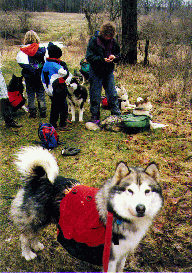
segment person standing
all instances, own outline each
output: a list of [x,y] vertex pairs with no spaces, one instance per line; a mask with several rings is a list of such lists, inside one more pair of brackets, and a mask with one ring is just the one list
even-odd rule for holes
[[25,33],[24,40],[24,46],[20,48],[20,51],[18,52],[16,60],[22,69],[22,75],[25,79],[26,86],[26,90],[28,101],[28,106],[29,110],[30,118],[36,118],[37,109],[35,105],[35,96],[37,97],[39,113],[42,118],[46,118],[46,111],[45,92],[41,80],[41,74],[42,70],[45,60],[45,55],[46,51],[45,47],[39,47],[40,40],[36,32],[31,30]]
[[89,41],[87,48],[86,55],[86,59],[90,64],[89,74],[90,90],[90,102],[91,122],[95,123],[99,125],[100,121],[100,109],[101,95],[102,87],[104,88],[109,107],[112,115],[121,115],[119,107],[117,92],[116,93],[114,78],[114,64],[119,62],[120,58],[120,48],[118,44],[114,39],[116,30],[114,23],[110,22],[106,22],[101,26],[100,30],[99,35],[93,36]]
[[68,90],[65,81],[69,75],[69,72],[66,63],[59,58],[62,56],[62,50],[57,46],[50,42],[48,45],[48,52],[49,58],[47,58],[42,71],[42,76],[41,74],[43,84],[45,91],[49,96],[51,100],[50,123],[57,129],[57,123],[60,117],[59,126],[59,131],[67,131],[72,130],[67,127],[68,106],[66,98]]

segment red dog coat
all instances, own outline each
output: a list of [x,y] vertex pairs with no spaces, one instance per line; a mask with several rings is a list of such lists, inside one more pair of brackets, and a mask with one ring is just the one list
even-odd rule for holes
[[25,103],[26,100],[25,99],[22,94],[18,91],[10,92],[8,90],[8,94],[9,100],[15,111],[22,107]]
[[100,246],[98,245],[104,244],[105,238],[105,228],[104,224],[100,221],[98,212],[96,206],[95,200],[95,196],[98,190],[98,189],[82,185],[78,185],[73,188],[62,200],[60,206],[60,214],[59,225],[62,231],[63,235],[66,239],[73,239],[77,242],[84,243],[91,247]]
[[112,213],[108,212],[107,223],[106,228],[100,220],[95,201],[95,196],[98,190],[98,189],[82,185],[78,185],[73,188],[62,200],[60,206],[60,214],[58,234],[58,240],[70,254],[81,260],[83,260],[93,264],[99,265],[103,265],[105,271],[107,271],[109,261],[112,233],[112,229],[113,217]]

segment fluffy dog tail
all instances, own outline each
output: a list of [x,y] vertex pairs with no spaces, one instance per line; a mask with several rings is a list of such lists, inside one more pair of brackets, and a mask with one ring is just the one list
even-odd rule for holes
[[49,151],[44,149],[41,147],[35,147],[31,146],[29,147],[25,147],[20,150],[16,155],[17,159],[16,158],[15,164],[17,165],[19,172],[23,175],[24,179],[31,176],[36,176],[41,177],[45,175],[46,174],[49,181],[53,184],[56,177],[58,176],[59,172],[59,168],[57,164],[57,162],[55,158]]

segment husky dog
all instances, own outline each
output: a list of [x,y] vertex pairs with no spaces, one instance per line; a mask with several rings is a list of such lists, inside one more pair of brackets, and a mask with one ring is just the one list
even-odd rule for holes
[[133,114],[136,115],[146,115],[150,117],[150,128],[153,129],[163,128],[167,126],[169,125],[167,125],[156,123],[151,120],[152,118],[151,111],[153,107],[153,106],[149,100],[147,99],[149,98],[144,98],[144,99],[140,97],[138,97],[137,100],[136,104],[136,108],[133,110]]
[[112,242],[110,261],[109,260],[108,272],[119,272],[123,271],[127,255],[133,253],[142,238],[144,237],[154,218],[163,205],[163,200],[161,188],[159,184],[159,180],[160,176],[159,171],[155,163],[151,163],[144,169],[140,167],[128,167],[124,162],[120,162],[117,166],[114,176],[105,183],[96,196],[97,207],[102,221],[106,222],[107,210],[113,213],[114,217],[113,224],[113,235],[119,238],[118,244]]
[[28,110],[26,106],[25,105],[26,100],[23,95],[24,88],[23,83],[23,77],[18,77],[13,74],[8,86],[8,92],[9,100],[13,109],[13,111],[16,111],[21,108],[26,112],[28,112]]
[[[67,79],[66,83],[68,84],[68,90],[67,99],[69,106],[70,111],[72,115],[72,121],[75,121],[75,108],[77,105],[79,112],[79,121],[81,122],[83,121],[84,103],[86,102],[87,98],[87,92],[86,88],[82,85],[80,85],[77,79],[73,77],[72,77],[69,82]],[[70,79],[70,76],[69,77]]]
[[[66,248],[69,253],[78,258],[94,264],[102,265],[102,257],[105,248],[103,240],[103,226],[107,231],[108,213],[112,215],[113,219],[111,223],[112,235],[110,243],[110,252],[108,266],[104,271],[111,272],[119,272],[123,270],[127,256],[135,250],[141,240],[145,235],[154,218],[162,207],[163,203],[163,199],[159,182],[159,172],[155,163],[151,163],[144,169],[140,167],[129,167],[123,162],[119,162],[116,168],[114,176],[108,179],[100,189],[96,189],[91,187],[80,185],[79,181],[58,176],[59,170],[55,159],[52,154],[40,147],[30,147],[22,149],[18,154],[18,160],[16,163],[23,177],[25,184],[24,188],[19,191],[11,206],[11,214],[13,220],[22,233],[20,237],[22,253],[26,260],[35,259],[36,255],[30,248],[30,244],[35,251],[43,249],[43,245],[37,241],[36,235],[41,228],[50,223],[53,218],[58,225],[59,230],[58,241]],[[79,241],[82,237],[89,242],[83,242]],[[88,211],[83,213],[86,206]],[[85,199],[78,199],[83,197],[80,195],[84,195]],[[83,229],[88,227],[88,232]],[[87,237],[90,233],[91,238]]]
[[133,110],[133,114],[136,115],[146,115],[152,118],[152,115],[150,113],[153,107],[153,106],[147,97],[143,99],[144,98],[138,97],[137,100],[136,104],[136,108]]
[[51,153],[41,147],[24,147],[18,154],[16,164],[23,178],[21,178],[24,182],[24,187],[19,190],[11,206],[11,216],[13,221],[21,232],[20,238],[21,244],[22,255],[27,260],[33,259],[37,256],[30,248],[30,246],[36,251],[44,249],[44,245],[37,241],[37,235],[40,230],[52,222],[58,222],[59,214],[59,204],[65,193],[65,191],[75,185],[78,181],[59,176],[59,169],[55,158]]
[[115,86],[117,92],[120,103],[120,108],[122,113],[125,113],[131,109],[135,109],[136,105],[134,105],[130,104],[128,97],[127,91],[126,90],[123,86],[121,87],[116,86],[116,88]]

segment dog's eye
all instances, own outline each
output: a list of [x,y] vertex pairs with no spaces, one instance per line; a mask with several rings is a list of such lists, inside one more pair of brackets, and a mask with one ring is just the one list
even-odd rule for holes
[[151,193],[150,192],[150,190],[145,190],[145,194]]
[[127,189],[129,190],[127,191],[133,195],[133,191],[131,189]]

